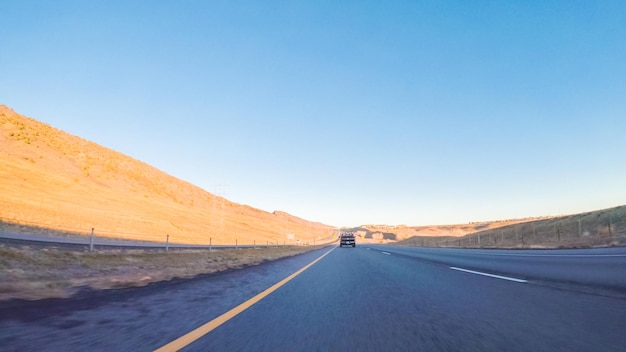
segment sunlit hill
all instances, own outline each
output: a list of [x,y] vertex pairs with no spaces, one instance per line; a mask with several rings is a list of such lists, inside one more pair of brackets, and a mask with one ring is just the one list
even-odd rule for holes
[[329,239],[333,234],[333,228],[323,224],[312,222],[278,211],[271,213],[244,205],[231,202],[130,157],[19,114],[4,105],[0,106],[0,220],[77,233],[89,233],[93,227],[96,235],[139,240],[162,241],[169,235],[171,242],[202,244],[229,244],[306,243],[315,243]]

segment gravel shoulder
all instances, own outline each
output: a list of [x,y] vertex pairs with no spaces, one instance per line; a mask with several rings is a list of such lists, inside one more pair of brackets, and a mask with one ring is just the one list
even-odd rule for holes
[[198,249],[179,250],[167,252],[144,250],[111,250],[91,252],[82,252],[59,248],[41,248],[0,244],[0,301],[16,299],[36,300],[50,298],[66,298],[85,290],[102,290],[144,286],[150,283],[179,279],[191,278],[200,275],[239,269],[286,257],[298,255],[322,247],[318,246],[305,247],[294,246],[247,249],[202,250]]

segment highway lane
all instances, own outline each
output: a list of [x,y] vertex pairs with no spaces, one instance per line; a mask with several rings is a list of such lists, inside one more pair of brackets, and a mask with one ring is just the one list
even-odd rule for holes
[[[358,246],[354,248],[336,248],[321,260],[251,307],[186,347],[184,351],[425,351],[433,350],[460,351],[621,351],[626,344],[626,300],[585,292],[559,289],[539,284],[532,280],[522,283],[493,278],[450,269],[455,264],[398,254],[396,247]],[[239,271],[204,277],[194,280],[93,296],[87,295],[80,300],[52,301],[47,305],[8,308],[0,306],[0,350],[57,351],[87,350],[96,351],[151,351],[189,332],[260,292],[323,254],[323,250],[299,256]]]
[[530,280],[537,284],[626,298],[626,248],[571,249],[567,250],[500,250],[405,247],[393,246],[381,246],[371,245],[372,249],[448,266],[453,266],[478,271]]
[[0,351],[150,351],[176,338],[237,305],[264,290],[320,256],[324,250],[317,250],[298,256],[278,260],[240,270],[202,276],[194,279],[182,280],[153,284],[144,287],[94,292],[87,292],[71,299],[51,299],[33,302],[14,300],[0,303]]
[[416,261],[410,257],[394,255],[388,247],[387,255],[361,246],[355,249],[339,248],[272,295],[191,345],[185,351],[227,350],[232,351],[310,351],[432,351],[621,351],[626,345],[626,301],[618,299],[487,277],[451,270],[448,266]]

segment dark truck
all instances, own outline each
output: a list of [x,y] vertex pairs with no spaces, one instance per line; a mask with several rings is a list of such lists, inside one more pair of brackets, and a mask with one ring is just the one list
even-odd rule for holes
[[347,246],[355,247],[355,238],[353,233],[342,233],[340,236],[340,247]]

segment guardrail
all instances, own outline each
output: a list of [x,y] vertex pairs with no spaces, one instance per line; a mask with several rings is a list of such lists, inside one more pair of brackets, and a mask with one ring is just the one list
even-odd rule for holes
[[[254,249],[263,248],[292,246],[295,244],[280,244],[276,242],[267,241],[264,243],[243,244],[241,245],[237,243],[228,245],[221,244],[217,245],[210,244],[206,245],[170,243],[168,237],[162,242],[144,242],[125,240],[118,240],[106,238],[93,237],[79,238],[65,238],[49,236],[16,234],[17,233],[0,232],[0,241],[4,240],[35,243],[42,245],[60,245],[80,247],[90,251],[94,251],[96,247],[135,249],[161,249],[167,251],[175,249],[204,249],[208,250],[235,249],[243,249],[250,248]],[[321,242],[314,244],[303,244],[300,246],[319,245],[326,245],[335,242],[335,240]]]
[[208,238],[205,244],[193,244],[175,243],[175,239],[168,234],[162,235],[160,240],[157,236],[135,233],[105,231],[100,235],[94,227],[87,231],[83,228],[56,226],[52,228],[43,227],[45,224],[23,221],[17,221],[0,218],[0,239],[25,242],[37,243],[41,245],[60,245],[85,247],[90,251],[94,251],[95,247],[151,249],[162,249],[166,251],[173,249],[225,249],[264,248],[284,246],[299,246],[322,245],[333,243],[337,238],[331,237],[316,239],[311,242],[300,242],[288,243],[288,241],[270,240],[254,240],[250,243],[241,243],[236,238],[235,243],[215,243],[212,237]]

